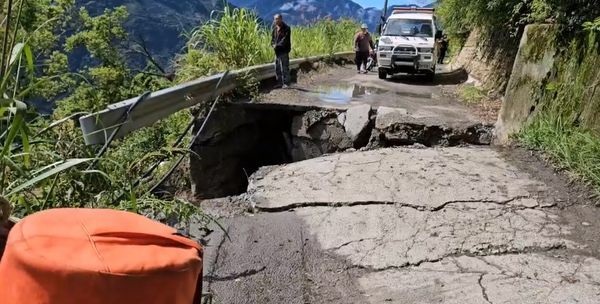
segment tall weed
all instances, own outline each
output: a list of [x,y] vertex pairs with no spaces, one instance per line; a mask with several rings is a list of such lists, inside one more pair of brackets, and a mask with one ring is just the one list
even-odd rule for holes
[[591,32],[586,39],[573,39],[569,49],[561,55],[556,65],[557,71],[556,75],[547,82],[536,96],[540,102],[538,115],[533,120],[521,133],[519,137],[528,147],[541,150],[548,154],[561,167],[571,171],[600,190],[600,72],[597,67],[600,63],[600,54],[597,47],[598,39],[598,32]]
[[[274,53],[271,47],[271,28],[262,24],[260,19],[250,10],[226,8],[217,18],[209,21],[193,31],[188,35],[189,41],[186,52],[177,58],[176,63],[179,81],[185,81],[216,73],[225,69],[233,69],[272,62],[274,58]],[[329,20],[320,20],[311,25],[292,27],[292,45],[291,58],[299,58],[319,55],[323,55],[352,50],[354,33],[358,30],[358,24],[350,20],[333,21]]]

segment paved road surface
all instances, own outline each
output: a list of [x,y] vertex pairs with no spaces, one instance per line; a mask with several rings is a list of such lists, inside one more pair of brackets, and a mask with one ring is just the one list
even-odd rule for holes
[[256,105],[271,106],[275,105],[286,106],[343,109],[362,104],[369,104],[375,109],[381,106],[405,109],[415,118],[449,121],[471,122],[478,119],[464,105],[443,94],[443,89],[450,90],[459,82],[466,80],[466,76],[459,72],[441,74],[435,82],[428,82],[425,78],[418,76],[399,76],[385,80],[380,80],[376,73],[365,74],[357,74],[354,67],[346,66],[319,73],[300,75],[298,82],[292,89],[284,90],[274,90],[262,96]]
[[[500,150],[489,147],[421,148],[406,147],[336,154],[287,165],[264,168],[252,175],[248,193],[226,205],[220,200],[203,204],[209,212],[226,216],[221,220],[230,238],[218,230],[209,236],[205,260],[205,289],[213,295],[213,303],[548,303],[600,303],[600,237],[598,220],[600,213],[592,204],[585,189],[567,184],[564,177],[556,174],[527,152],[520,150]],[[400,95],[388,102],[404,103]],[[416,89],[435,91],[437,86]],[[423,106],[438,102],[430,98]],[[255,213],[244,212],[251,207]],[[393,82],[379,85],[393,86]]]

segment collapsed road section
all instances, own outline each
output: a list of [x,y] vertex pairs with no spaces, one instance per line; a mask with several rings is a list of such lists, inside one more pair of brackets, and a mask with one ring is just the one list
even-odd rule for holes
[[[215,303],[578,303],[594,303],[600,294],[600,274],[599,243],[593,240],[599,229],[592,224],[600,214],[594,207],[581,205],[585,200],[574,201],[572,193],[564,181],[526,153],[517,157],[486,147],[414,148],[383,149],[334,154],[292,164],[262,168],[251,177],[248,192],[237,198],[240,210],[232,216],[221,219],[228,236],[218,229],[208,237],[206,250],[207,288]],[[219,200],[213,210],[217,215],[224,202]],[[244,213],[249,207],[255,213]]]
[[[378,82],[373,75],[357,76],[355,72],[338,68],[300,79],[296,89],[269,91],[260,102],[228,105],[215,128],[194,151],[213,162],[193,162],[197,194],[205,198],[238,194],[242,195],[201,201],[202,210],[218,217],[223,229],[216,227],[205,239],[205,291],[215,303],[504,303],[596,303],[600,293],[600,230],[596,225],[600,212],[590,203],[589,192],[572,184],[527,151],[515,149],[502,150],[489,146],[494,127],[477,119],[462,105],[441,95],[439,86],[407,83],[400,77]],[[222,174],[219,181],[202,179],[201,169]],[[209,184],[214,189],[235,185],[235,191],[203,192]]]
[[194,156],[191,161],[192,191],[197,198],[208,199],[244,193],[248,184],[248,177],[260,167],[296,162],[334,153],[357,150],[364,150],[417,144],[429,147],[471,145],[489,145],[492,138],[493,124],[483,122],[472,114],[466,106],[443,94],[442,86],[451,87],[465,79],[460,72],[440,74],[436,84],[415,82],[404,78],[393,78],[386,82],[379,82],[374,75],[356,75],[354,70],[345,66],[322,66],[316,72],[298,73],[297,82],[292,89],[267,91],[252,102],[232,102],[222,105],[211,115],[202,134],[193,145]]
[[[429,147],[439,146],[478,145],[490,145],[493,127],[474,121],[436,121],[429,117],[419,117],[402,108],[381,107],[373,110],[370,105],[352,106],[345,110],[323,109],[300,109],[291,107],[268,105],[228,104],[217,110],[193,148],[197,156],[191,162],[194,195],[203,198],[213,198],[243,193],[246,189],[248,176],[262,166],[282,164],[310,159],[332,153],[418,144]],[[206,175],[214,178],[207,179]]]

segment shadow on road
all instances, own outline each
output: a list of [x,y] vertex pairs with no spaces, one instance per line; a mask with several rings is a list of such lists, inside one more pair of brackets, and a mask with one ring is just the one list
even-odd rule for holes
[[445,85],[455,85],[463,83],[468,80],[468,73],[463,69],[458,69],[458,70],[446,73],[441,73],[436,75],[433,81],[429,80],[426,75],[415,75],[405,74],[395,75],[392,77],[387,79],[387,81],[397,83],[411,84],[416,85],[430,86]]

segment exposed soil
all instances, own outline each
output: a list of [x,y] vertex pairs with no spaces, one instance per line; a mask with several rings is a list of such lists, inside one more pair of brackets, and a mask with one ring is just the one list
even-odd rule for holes
[[509,147],[499,147],[497,148],[507,160],[521,170],[528,173],[548,185],[552,192],[546,192],[538,194],[542,197],[548,200],[552,200],[556,202],[556,206],[560,208],[565,208],[573,206],[583,206],[596,207],[600,202],[597,193],[590,187],[571,178],[567,171],[557,169],[549,162],[545,159],[541,153],[516,146]]
[[600,256],[600,225],[598,225],[598,219],[600,219],[600,199],[597,192],[591,187],[582,183],[575,179],[566,171],[555,168],[540,152],[530,150],[516,146],[499,148],[503,156],[511,163],[523,171],[528,173],[548,185],[549,191],[537,194],[546,201],[553,201],[560,210],[561,222],[566,225],[568,223],[579,223],[574,226],[574,231],[566,237],[575,242],[588,245],[585,254],[591,254],[596,256]]
[[[483,98],[483,99],[476,103],[463,102],[470,110],[482,123],[491,124],[495,124],[497,120],[502,104],[502,99],[500,96],[490,95]],[[457,92],[460,88],[460,86],[447,86],[442,89],[443,94],[453,99],[460,100],[460,96]]]

